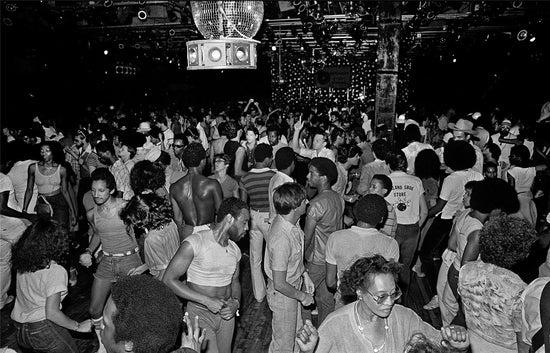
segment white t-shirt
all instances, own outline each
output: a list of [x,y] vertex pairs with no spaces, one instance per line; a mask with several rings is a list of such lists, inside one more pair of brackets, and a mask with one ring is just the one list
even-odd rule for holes
[[393,186],[392,190],[385,199],[392,205],[396,213],[398,224],[409,225],[419,222],[420,218],[420,197],[423,197],[424,193],[423,185],[421,179],[417,177],[401,171],[394,171],[389,176],[392,181]]
[[172,130],[169,128],[162,132],[164,136],[164,143],[165,150],[169,150],[171,145],[173,144],[174,136],[174,134]]
[[416,157],[421,150],[430,149],[434,148],[429,144],[413,141],[406,147],[402,149],[406,157],[408,165],[407,168],[407,173],[414,175],[414,165]]
[[464,251],[468,241],[468,237],[472,232],[483,229],[483,225],[478,219],[474,218],[469,215],[470,209],[462,211],[464,212],[455,218],[455,232],[457,232],[457,246],[456,255],[453,264],[456,270],[460,272],[461,263]]
[[46,298],[57,293],[61,293],[61,302],[68,293],[67,289],[68,277],[67,271],[63,267],[52,261],[52,263],[46,268],[33,272],[17,273],[17,285],[15,305],[11,315],[12,320],[20,323],[35,322],[41,321],[46,319]]
[[464,185],[470,181],[478,181],[483,180],[483,175],[480,173],[471,169],[466,169],[468,170],[456,171],[445,178],[439,196],[442,200],[447,201],[441,212],[441,219],[452,219],[456,212],[463,209],[463,198],[465,191]]
[[290,182],[294,182],[293,178],[282,172],[277,171],[270,180],[268,189],[269,207],[270,208],[269,215],[269,222],[271,223],[274,219],[277,214],[274,206],[273,199],[273,195],[276,188],[281,185]]
[[399,246],[396,240],[385,235],[374,228],[364,228],[353,226],[351,228],[337,231],[332,233],[329,237],[326,245],[325,254],[325,261],[330,264],[337,266],[338,275],[337,276],[339,282],[344,271],[348,269],[357,259],[364,257],[370,257],[377,254],[381,255],[387,260],[394,259],[392,260],[399,261]]
[[312,159],[312,158],[321,157],[327,158],[334,162],[335,162],[335,157],[334,152],[330,149],[329,149],[325,147],[322,149],[317,153],[317,151],[313,149],[301,148],[299,154],[304,157]]
[[[22,220],[18,218],[0,215],[0,237],[5,240],[13,244],[18,241],[20,237],[23,233],[25,231],[26,227]],[[0,192],[5,192],[9,190],[8,207],[13,209],[17,211],[21,211],[16,201],[15,196],[13,185],[11,180],[6,174],[0,173]]]
[[[14,164],[7,175],[9,176],[12,182],[14,190],[17,203],[20,209],[22,209],[24,204],[24,196],[26,191],[28,175],[28,169],[30,165],[37,162],[34,160],[27,160],[23,161],[19,161]],[[27,210],[28,213],[35,213],[34,211],[37,199],[38,193],[38,189],[35,183],[33,190],[33,193],[29,204]]]

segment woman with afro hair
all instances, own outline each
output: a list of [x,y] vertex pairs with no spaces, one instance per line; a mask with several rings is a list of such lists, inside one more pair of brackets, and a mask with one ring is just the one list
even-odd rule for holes
[[458,291],[461,298],[473,352],[495,353],[520,352],[529,350],[521,350],[523,344],[520,335],[515,334],[520,331],[521,323],[521,294],[527,286],[519,276],[511,270],[514,265],[527,257],[531,247],[536,239],[536,231],[530,223],[522,219],[506,215],[502,215],[490,219],[484,226],[480,233],[480,255],[481,261],[467,262],[460,270],[458,285]]
[[[419,256],[422,264],[422,270],[426,275],[429,284],[435,293],[438,272],[439,268],[434,259],[440,258],[448,241],[449,234],[452,227],[454,217],[457,212],[463,209],[463,198],[465,191],[465,184],[470,181],[483,180],[483,175],[479,172],[475,171],[471,168],[476,164],[476,154],[474,148],[466,141],[451,141],[447,145],[444,151],[444,155],[445,165],[453,171],[444,179],[439,196],[435,205],[429,209],[428,218],[435,217],[430,227],[427,232],[419,252]],[[435,295],[432,299],[424,308],[428,310],[434,309],[438,307],[438,297]]]

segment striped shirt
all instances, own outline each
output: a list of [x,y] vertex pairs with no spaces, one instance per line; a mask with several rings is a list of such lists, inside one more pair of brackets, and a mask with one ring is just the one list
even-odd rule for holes
[[275,172],[275,171],[268,168],[260,168],[262,169],[253,168],[241,178],[241,183],[249,198],[249,205],[251,209],[261,212],[269,212],[269,183]]

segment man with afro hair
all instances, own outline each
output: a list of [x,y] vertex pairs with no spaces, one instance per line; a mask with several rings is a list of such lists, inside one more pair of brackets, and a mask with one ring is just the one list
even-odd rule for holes
[[379,229],[387,216],[387,207],[385,199],[382,196],[374,194],[367,194],[356,202],[353,209],[357,224],[349,229],[342,229],[331,234],[328,239],[326,247],[326,283],[329,288],[335,289],[338,281],[341,279],[343,272],[353,264],[358,259],[364,257],[370,257],[376,254],[382,255],[387,260],[399,261],[399,246],[396,240],[380,232]]
[[174,212],[174,219],[178,227],[181,239],[201,229],[199,226],[206,226],[215,220],[216,211],[220,205],[223,198],[223,192],[220,185],[217,180],[208,178],[203,175],[203,171],[206,163],[206,152],[200,143],[191,143],[185,149],[182,155],[182,161],[188,170],[188,174],[170,186],[170,198]]

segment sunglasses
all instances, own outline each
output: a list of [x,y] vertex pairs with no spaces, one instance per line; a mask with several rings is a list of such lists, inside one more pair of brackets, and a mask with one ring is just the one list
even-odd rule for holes
[[374,295],[368,291],[366,291],[378,305],[383,304],[389,297],[393,303],[394,302],[399,299],[402,295],[402,292],[399,287],[396,286],[395,291],[392,293],[387,293],[380,295],[374,296],[376,295]]

